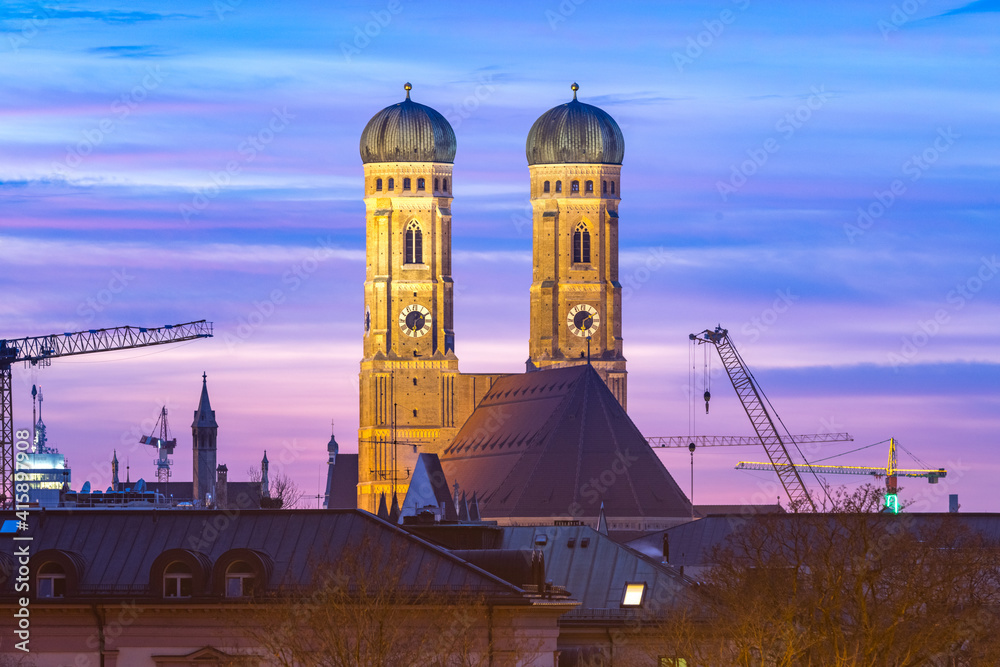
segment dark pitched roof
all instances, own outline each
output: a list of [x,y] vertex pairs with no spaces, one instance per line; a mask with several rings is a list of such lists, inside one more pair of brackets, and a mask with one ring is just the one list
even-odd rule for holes
[[433,506],[440,509],[443,519],[451,521],[457,520],[458,516],[451,493],[438,456],[432,453],[419,453],[403,502],[402,512],[403,516],[413,516],[422,508]]
[[[82,561],[79,589],[81,595],[96,595],[103,591],[139,592],[148,587],[151,568],[158,556],[171,549],[189,549],[212,565],[231,549],[250,549],[267,555],[273,565],[269,579],[270,586],[307,586],[318,562],[334,562],[367,540],[376,553],[391,554],[407,565],[402,576],[404,585],[432,583],[437,590],[475,590],[491,596],[522,596],[521,589],[488,573],[431,544],[361,510],[247,510],[235,513],[204,510],[56,510],[33,516],[27,531],[16,533],[20,537],[31,536],[33,555],[52,548],[76,554]],[[0,536],[0,551],[14,553],[13,535],[4,534]],[[14,511],[0,512],[0,520],[15,519]]]
[[505,517],[597,517],[602,500],[609,517],[690,517],[690,503],[593,367],[582,365],[507,376],[497,380],[440,458],[449,482],[457,482],[464,491],[477,494],[482,515],[486,519]]
[[329,467],[326,494],[326,506],[330,509],[352,509],[357,507],[358,461],[358,454],[337,454],[335,464]]

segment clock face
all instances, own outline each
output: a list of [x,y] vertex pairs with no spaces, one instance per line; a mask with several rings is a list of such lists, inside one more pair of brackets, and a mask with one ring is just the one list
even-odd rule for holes
[[594,307],[587,304],[579,304],[570,309],[567,318],[567,325],[572,334],[582,337],[592,336],[597,330],[600,324],[600,317],[597,311]]
[[399,325],[403,332],[409,336],[415,338],[423,336],[430,331],[431,325],[431,316],[429,311],[424,307],[418,304],[412,304],[402,309],[398,319]]

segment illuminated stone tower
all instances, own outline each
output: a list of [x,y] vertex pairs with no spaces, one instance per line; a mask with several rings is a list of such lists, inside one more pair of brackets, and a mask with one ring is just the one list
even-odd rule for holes
[[623,355],[621,323],[621,286],[618,279],[618,204],[620,200],[620,174],[625,145],[620,128],[611,116],[599,108],[576,100],[577,85],[573,83],[573,100],[551,109],[538,118],[528,133],[526,145],[533,213],[533,280],[530,290],[530,329],[528,370],[575,365],[589,362],[593,365],[621,405],[626,408],[626,360]]
[[430,447],[442,438],[442,429],[455,429],[455,384],[459,363],[454,351],[453,312],[453,284],[451,274],[451,229],[452,171],[456,148],[455,132],[445,118],[434,109],[410,100],[411,84],[405,84],[406,99],[379,111],[368,123],[361,136],[360,147],[364,176],[367,235],[363,356],[360,373],[360,407],[358,507],[374,512],[381,493],[391,501],[394,489],[401,503],[419,448]]

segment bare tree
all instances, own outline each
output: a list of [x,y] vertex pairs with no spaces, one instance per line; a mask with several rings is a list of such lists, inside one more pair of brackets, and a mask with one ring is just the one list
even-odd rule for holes
[[658,640],[650,645],[651,652],[685,657],[693,665],[778,667],[908,667],[922,665],[961,667],[1000,663],[1000,552],[996,546],[964,526],[959,516],[924,517],[880,513],[882,491],[871,485],[852,493],[836,492],[822,514],[760,515],[746,520],[714,555],[714,565],[702,587],[701,606],[660,625]]
[[276,509],[280,508],[293,509],[297,507],[303,495],[298,486],[290,477],[280,472],[268,473],[268,498],[263,498],[261,492],[262,473],[259,467],[252,466],[247,469],[247,479],[254,484],[251,499],[254,504],[261,507]]

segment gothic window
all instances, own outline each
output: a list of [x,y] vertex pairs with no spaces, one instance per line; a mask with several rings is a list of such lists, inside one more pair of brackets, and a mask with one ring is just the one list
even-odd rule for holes
[[571,192],[574,193],[579,193],[579,181],[574,180],[571,184]]
[[613,181],[611,181],[611,193],[614,194],[615,194],[615,182]]
[[383,187],[383,181],[381,178],[377,178],[379,179],[376,179],[376,191],[382,191]]
[[225,574],[225,596],[231,598],[236,598],[249,596],[253,594],[253,587],[255,575],[253,570],[246,562],[240,561],[236,561],[230,565]]
[[57,563],[53,562],[47,562],[40,567],[37,574],[37,594],[39,598],[64,598],[66,590],[66,574],[62,567]]
[[411,178],[407,177],[403,179],[403,191],[407,191],[411,189]]
[[561,193],[562,191],[562,185],[561,180],[557,181],[556,180],[555,188],[555,192],[557,193]]
[[593,181],[589,180],[585,182],[585,192],[591,195],[594,191],[594,185]]
[[417,221],[414,220],[409,223],[406,229],[405,238],[405,251],[404,264],[422,264],[422,232]]
[[549,193],[550,191],[550,182],[548,181],[544,181],[543,188],[543,192],[545,193]]
[[387,190],[389,191],[393,191],[394,189],[394,178],[390,178],[388,179],[388,183]]
[[602,182],[602,194],[606,194],[608,191],[608,184],[606,180]]
[[443,182],[443,191],[448,192],[448,179],[444,177]]
[[434,181],[434,189],[435,191],[439,191],[439,187],[440,183],[438,178],[435,178]]
[[424,191],[425,189],[425,179],[423,178],[418,178],[417,181],[417,190],[420,191]]
[[590,233],[585,223],[581,222],[575,229],[573,235],[573,263],[591,263],[590,240]]
[[193,575],[189,567],[185,564],[179,561],[171,562],[164,571],[163,579],[164,593],[164,597],[169,598],[173,597],[178,598],[191,598],[193,589]]

